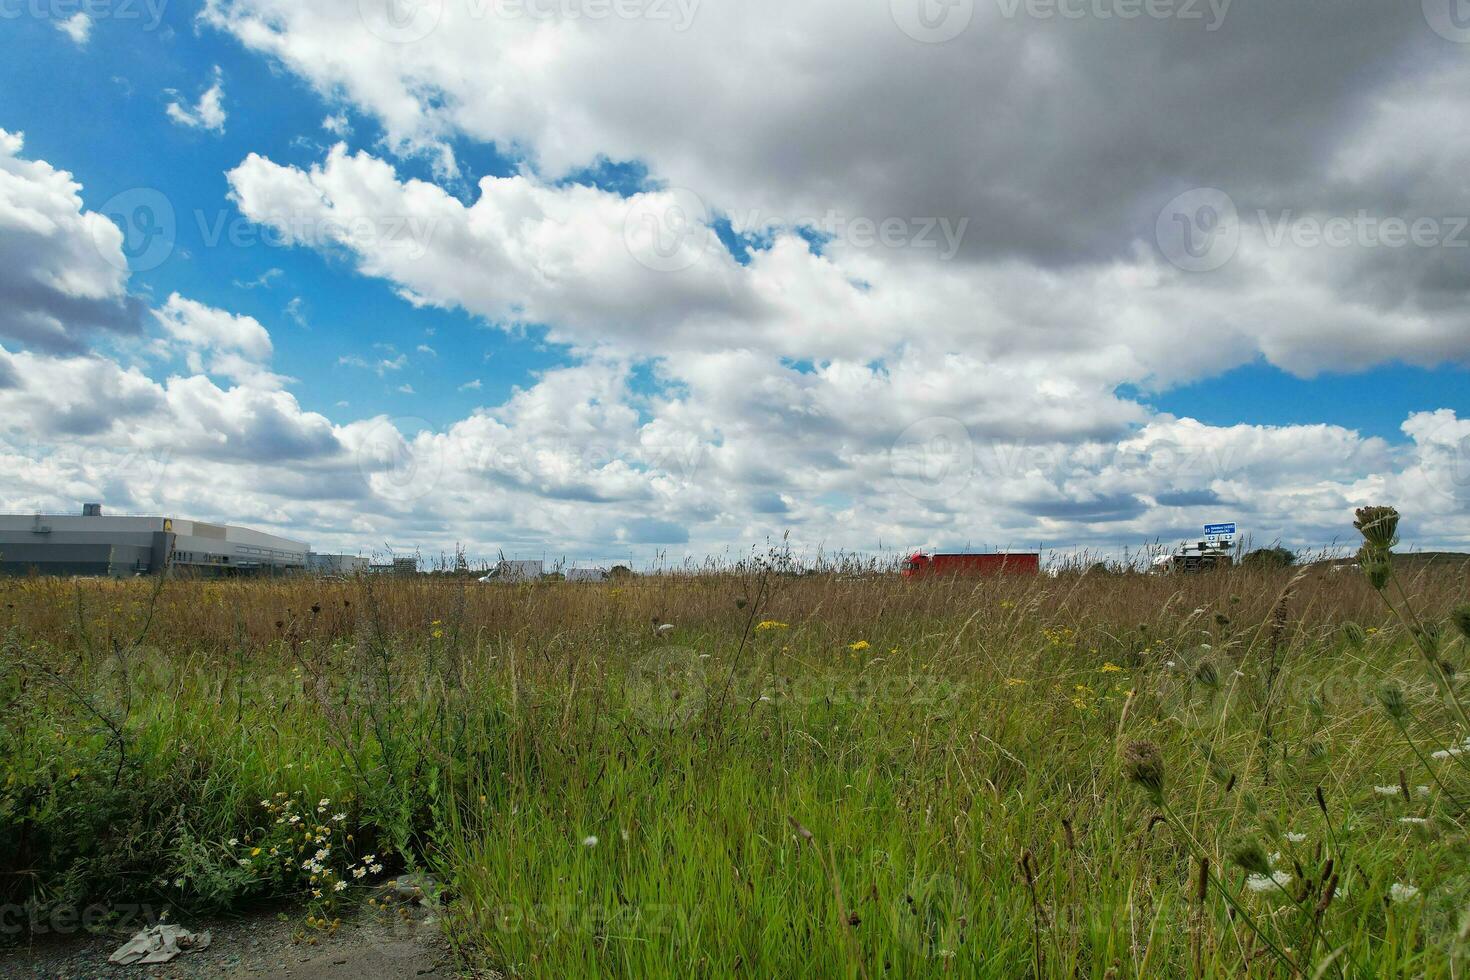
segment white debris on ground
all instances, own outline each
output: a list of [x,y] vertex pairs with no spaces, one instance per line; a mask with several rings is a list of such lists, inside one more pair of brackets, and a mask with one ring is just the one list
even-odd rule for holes
[[121,965],[166,963],[183,953],[208,948],[211,942],[211,934],[207,931],[197,935],[175,924],[161,924],[140,931],[109,957],[109,962]]

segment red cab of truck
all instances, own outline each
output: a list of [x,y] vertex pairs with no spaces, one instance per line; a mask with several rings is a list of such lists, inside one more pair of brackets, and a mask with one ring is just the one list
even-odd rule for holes
[[1040,553],[952,554],[937,554],[930,556],[917,552],[904,562],[901,575],[906,578],[924,578],[950,576],[957,577],[979,577],[1006,574],[1035,575],[1040,573]]

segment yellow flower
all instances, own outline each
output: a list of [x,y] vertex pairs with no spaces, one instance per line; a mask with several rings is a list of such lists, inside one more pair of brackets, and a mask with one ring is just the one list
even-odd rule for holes
[[1001,609],[1008,610],[1015,608],[1015,603],[1010,600],[1003,600],[999,603]]
[[1028,683],[1024,679],[1014,678],[1009,678],[1005,681],[1006,687],[1016,687],[1025,685]]
[[1100,668],[1100,672],[1106,673],[1121,672],[1122,668],[1111,662],[1107,662]]
[[867,640],[860,640],[849,645],[849,649],[854,652],[858,652],[869,649],[870,645]]
[[759,631],[778,630],[789,629],[789,624],[782,622],[771,620],[761,621],[755,628]]

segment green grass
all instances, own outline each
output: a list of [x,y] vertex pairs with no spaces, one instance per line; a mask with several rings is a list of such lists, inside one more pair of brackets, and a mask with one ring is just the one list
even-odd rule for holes
[[[401,583],[170,583],[156,597],[137,584],[19,582],[0,585],[7,614],[0,684],[0,900],[43,907],[144,900],[195,912],[312,893],[298,831],[276,822],[281,792],[307,812],[326,797],[331,874],[313,915],[329,920],[374,882],[407,867],[430,869],[445,884],[445,927],[466,963],[521,976],[1088,976],[1291,975],[1285,959],[1322,976],[1449,976],[1463,956],[1460,921],[1470,902],[1463,800],[1470,800],[1470,755],[1422,763],[1376,700],[1381,684],[1396,678],[1415,717],[1407,728],[1426,755],[1468,735],[1429,680],[1411,639],[1358,577],[1241,570],[1186,580],[1097,575],[984,583],[903,583],[881,578],[781,579],[747,567],[728,575],[587,587],[493,588]],[[1466,597],[1464,573],[1435,569],[1406,584],[1417,606],[1441,620]],[[1126,777],[1123,747],[1143,740],[1163,750],[1167,813]],[[1290,878],[1285,890],[1253,892],[1230,855],[1243,841],[1258,844]],[[1339,874],[1338,893],[1318,916],[1324,863]],[[1443,658],[1464,664],[1464,642],[1445,632]],[[351,877],[368,853],[388,864],[382,874]],[[1198,902],[1199,857],[1218,880]],[[1380,794],[1404,774],[1411,798]],[[1390,897],[1395,882],[1420,889],[1405,902]]]

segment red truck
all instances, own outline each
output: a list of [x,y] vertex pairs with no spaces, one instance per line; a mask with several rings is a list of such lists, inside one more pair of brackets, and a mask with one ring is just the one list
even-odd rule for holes
[[928,557],[921,552],[912,555],[902,564],[902,575],[906,578],[925,578],[946,576],[961,577],[977,577],[1007,574],[1036,575],[1040,572],[1040,553],[948,554],[936,554]]

